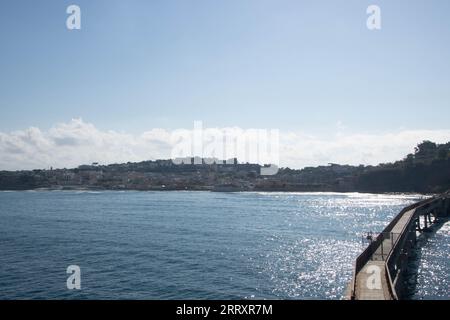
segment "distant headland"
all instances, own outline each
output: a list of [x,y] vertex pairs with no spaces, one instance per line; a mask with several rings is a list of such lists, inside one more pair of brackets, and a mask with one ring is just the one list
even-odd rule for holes
[[260,175],[262,164],[239,163],[238,158],[231,161],[208,162],[191,160],[177,165],[171,160],[161,160],[119,164],[101,165],[94,163],[90,165],[82,165],[77,168],[21,171],[0,171],[0,190],[21,190],[52,189],[71,190],[75,189],[114,190],[192,190],[215,191],[272,191],[325,192],[371,192],[375,193],[398,192],[437,193],[450,189],[450,142],[443,144],[437,144],[430,141],[424,141],[415,148],[414,153],[409,154],[402,160],[391,163],[380,164],[376,166],[358,166],[331,164],[326,166],[308,167],[298,170],[287,168],[280,168],[277,174],[270,176]]

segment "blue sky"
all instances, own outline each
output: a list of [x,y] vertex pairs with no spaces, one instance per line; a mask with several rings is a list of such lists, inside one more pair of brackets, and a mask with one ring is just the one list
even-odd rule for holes
[[[73,118],[81,118],[99,129],[135,134],[156,128],[171,130],[178,128],[191,128],[195,120],[202,120],[207,127],[272,128],[326,137],[341,129],[353,134],[383,134],[400,130],[449,130],[450,108],[450,1],[314,0],[225,0],[138,1],[100,0],[45,1],[0,1],[0,132],[7,133],[32,127],[48,130],[59,123],[66,123]],[[66,30],[66,7],[71,4],[80,5],[82,13],[82,30]],[[370,32],[366,27],[366,8],[373,3],[381,7],[382,30]]]
[[[447,128],[450,117],[450,1],[269,1],[265,0],[199,1],[100,1],[30,1],[17,0],[0,2],[0,37],[1,41],[0,66],[0,131],[9,131],[33,125],[46,128],[58,122],[80,116],[102,128],[136,132],[153,127],[174,128],[191,126],[194,120],[199,119],[212,126],[238,126],[323,131],[339,122],[356,131],[380,131],[406,127],[426,129]],[[65,27],[66,7],[74,2],[82,9],[82,31],[68,31]],[[378,4],[382,11],[382,31],[369,31],[366,27],[366,9],[369,4]]]

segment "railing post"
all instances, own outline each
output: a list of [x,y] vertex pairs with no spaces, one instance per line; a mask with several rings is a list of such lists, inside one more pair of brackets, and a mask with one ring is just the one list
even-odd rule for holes
[[390,233],[391,247],[395,246],[394,245],[394,236],[392,230]]

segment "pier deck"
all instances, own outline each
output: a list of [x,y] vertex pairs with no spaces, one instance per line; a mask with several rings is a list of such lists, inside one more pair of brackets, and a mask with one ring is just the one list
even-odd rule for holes
[[[352,281],[350,285],[350,299],[363,300],[387,300],[400,299],[402,295],[404,287],[404,275],[406,271],[408,258],[411,251],[415,244],[416,236],[416,232],[424,230],[440,217],[448,217],[450,212],[450,192],[445,193],[445,194],[421,201],[402,210],[392,221],[363,252],[357,259],[355,263],[354,273]],[[423,217],[423,223],[424,227],[421,226],[421,217]],[[432,222],[432,215],[434,218]]]

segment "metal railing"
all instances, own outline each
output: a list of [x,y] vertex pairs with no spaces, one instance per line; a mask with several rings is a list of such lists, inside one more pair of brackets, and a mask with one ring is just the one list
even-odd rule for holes
[[397,242],[401,235],[400,233],[388,232],[383,232],[379,234],[380,239],[380,243],[378,247],[374,249],[374,250],[371,256],[371,260],[378,261],[386,261],[389,256],[394,248],[395,248]]

